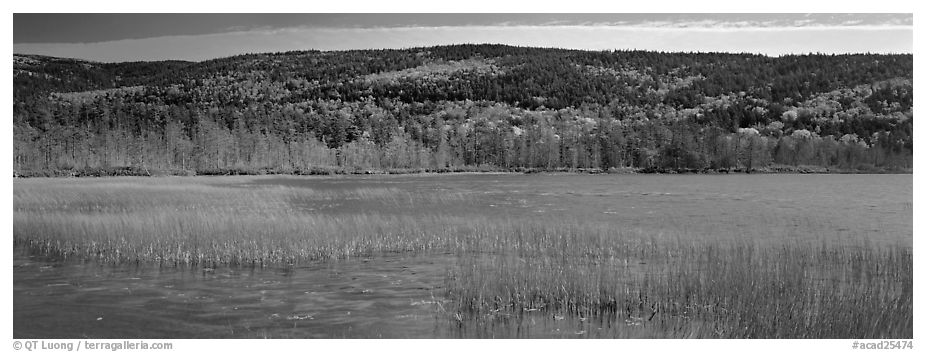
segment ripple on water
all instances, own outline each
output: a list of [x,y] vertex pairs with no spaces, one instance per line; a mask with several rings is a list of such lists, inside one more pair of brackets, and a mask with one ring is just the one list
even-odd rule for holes
[[161,269],[154,267],[132,269],[77,263],[59,264],[54,272],[42,268],[41,259],[17,258],[19,265],[14,268],[14,335],[18,338],[34,337],[55,338],[138,338],[317,337],[434,337],[434,304],[412,304],[433,300],[432,288],[442,285],[446,268],[452,264],[452,258],[422,257],[379,258],[362,261],[354,260],[284,270],[237,270],[220,268],[206,274],[188,269]]

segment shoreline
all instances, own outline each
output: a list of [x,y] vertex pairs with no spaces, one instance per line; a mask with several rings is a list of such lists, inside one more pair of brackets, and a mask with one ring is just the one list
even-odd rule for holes
[[769,165],[765,167],[748,170],[744,168],[730,169],[669,169],[641,168],[579,169],[564,168],[558,169],[514,168],[509,170],[473,167],[449,169],[421,169],[349,170],[334,168],[315,168],[307,170],[279,170],[275,169],[251,170],[230,169],[226,170],[209,170],[198,172],[191,170],[157,170],[144,168],[124,167],[105,169],[58,170],[31,170],[22,172],[14,171],[13,178],[71,178],[94,177],[127,177],[216,176],[261,176],[270,175],[305,176],[372,175],[437,175],[496,174],[500,175],[515,174],[526,174],[623,175],[637,174],[692,175],[754,174],[914,174],[912,169],[872,169],[868,170],[831,168],[816,166]]

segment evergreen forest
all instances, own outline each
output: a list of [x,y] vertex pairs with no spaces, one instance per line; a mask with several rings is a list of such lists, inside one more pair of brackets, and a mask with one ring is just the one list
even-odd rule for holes
[[631,51],[586,51],[482,44],[427,47],[393,50],[313,51],[249,54],[200,62],[173,61],[104,63],[31,55],[14,54],[13,90],[14,174],[19,176],[201,174],[302,174],[473,171],[694,172],[912,172],[912,54],[797,55],[774,57],[752,54]]

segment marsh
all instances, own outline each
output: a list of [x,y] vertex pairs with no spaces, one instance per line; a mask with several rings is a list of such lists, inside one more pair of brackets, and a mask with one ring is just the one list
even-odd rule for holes
[[912,175],[692,175],[456,174],[438,175],[296,177],[290,176],[18,179],[14,183],[14,338],[348,337],[583,337],[912,338]]

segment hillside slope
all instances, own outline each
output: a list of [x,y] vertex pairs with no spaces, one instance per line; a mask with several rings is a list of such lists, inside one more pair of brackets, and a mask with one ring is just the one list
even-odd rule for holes
[[215,173],[304,172],[349,172],[373,170],[556,169],[588,169],[633,168],[668,171],[743,170],[812,166],[816,169],[876,171],[912,168],[912,55],[808,55],[774,58],[749,54],[588,51],[485,45],[455,45],[400,50],[310,51],[243,55],[201,62],[144,62],[107,64],[30,55],[14,55],[14,162],[18,174],[58,174],[109,173],[119,170]]

